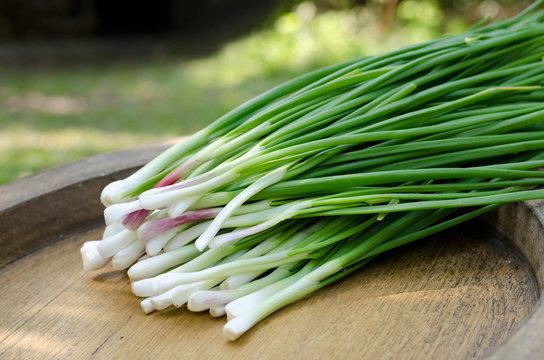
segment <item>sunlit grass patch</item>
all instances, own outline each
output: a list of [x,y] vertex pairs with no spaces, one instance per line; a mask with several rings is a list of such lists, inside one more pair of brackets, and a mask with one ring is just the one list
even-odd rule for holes
[[69,128],[47,131],[37,131],[27,127],[14,125],[4,129],[0,133],[0,179],[0,183],[7,182],[43,169],[60,165],[93,155],[133,146],[135,144],[146,143],[160,139],[152,135],[105,131],[91,128]]

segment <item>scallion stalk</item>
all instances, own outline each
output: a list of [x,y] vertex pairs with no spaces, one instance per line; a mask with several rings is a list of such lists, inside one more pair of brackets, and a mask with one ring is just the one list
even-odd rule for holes
[[85,270],[99,269],[111,261],[115,269],[128,268],[134,294],[145,298],[140,304],[145,313],[185,304],[193,311],[209,310],[212,316],[228,315],[225,336],[234,340],[270,313],[347,275],[387,251],[457,225],[507,203],[544,198],[544,61],[544,10],[537,10],[544,0],[540,0],[518,16],[486,25],[479,23],[463,33],[323,68],[283,84],[245,103],[157,157],[130,177],[108,185],[102,193],[107,227],[102,240],[87,242],[81,250]]

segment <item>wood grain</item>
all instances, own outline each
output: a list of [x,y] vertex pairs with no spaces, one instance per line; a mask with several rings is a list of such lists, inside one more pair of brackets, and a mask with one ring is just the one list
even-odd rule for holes
[[[82,204],[92,200],[106,179],[110,181],[130,170],[125,167],[116,168],[115,163],[138,165],[138,160],[130,160],[130,153],[109,154],[100,176],[89,178],[79,167],[89,167],[87,162],[74,164],[50,173],[10,184],[9,189],[27,188],[21,202],[0,186],[0,230],[10,232],[0,235],[0,247],[9,255],[1,262],[0,333],[0,358],[5,359],[90,359],[131,358],[232,359],[464,359],[490,357],[498,359],[544,358],[544,314],[541,289],[544,282],[543,210],[539,202],[504,207],[498,212],[381,257],[347,278],[279,311],[263,321],[236,342],[228,342],[221,333],[225,320],[212,318],[206,313],[191,313],[185,307],[144,315],[130,289],[126,273],[106,269],[92,273],[82,273],[78,249],[84,241],[101,237],[100,210]],[[53,215],[59,220],[55,225],[29,228],[41,224],[36,219],[14,220],[14,216],[27,208],[51,213],[42,203],[71,190],[72,198]],[[70,181],[54,178],[68,173],[81,174]],[[149,150],[149,158],[165,146],[160,145]],[[51,190],[47,185],[50,176],[49,184],[63,183]],[[76,191],[84,185],[89,190]],[[22,245],[14,240],[23,237]]]

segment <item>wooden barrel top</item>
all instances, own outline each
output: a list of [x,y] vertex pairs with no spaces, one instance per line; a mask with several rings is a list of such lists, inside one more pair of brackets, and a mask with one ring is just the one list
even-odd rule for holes
[[109,182],[124,177],[160,152],[170,144],[162,143],[101,155],[24,178],[0,187],[0,275],[2,279],[0,303],[0,359],[92,358],[269,359],[461,359],[483,358],[504,359],[544,359],[544,306],[541,299],[544,280],[544,201],[535,201],[505,206],[493,213],[414,244],[387,253],[350,276],[274,313],[235,342],[228,341],[222,334],[225,318],[212,318],[206,313],[192,313],[183,306],[145,315],[139,305],[139,299],[131,294],[127,273],[106,268],[89,274],[82,271],[79,249],[84,241],[100,238],[103,230],[102,207],[99,201],[100,190]]

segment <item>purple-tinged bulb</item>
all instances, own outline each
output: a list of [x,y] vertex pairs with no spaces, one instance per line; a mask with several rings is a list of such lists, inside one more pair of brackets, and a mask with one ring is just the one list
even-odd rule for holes
[[184,165],[182,164],[168,174],[157,183],[154,187],[154,188],[158,188],[171,185],[177,182],[182,176],[180,173],[179,169]]
[[[177,167],[164,177],[158,183],[153,186],[154,189],[168,186],[172,185],[182,178],[185,174],[189,165],[187,163],[183,163]],[[149,213],[149,210],[141,210],[135,211],[126,215],[122,222],[124,226],[132,230],[136,230],[142,224]]]
[[141,209],[143,210],[138,210],[130,213],[125,216],[122,223],[125,227],[131,230],[135,230],[139,228],[140,226],[144,221],[150,211],[151,210]]
[[195,221],[209,219],[214,217],[218,214],[220,210],[215,208],[208,209],[201,209],[187,212],[175,218],[165,217],[150,220],[138,228],[138,236],[142,242],[148,241],[159,234],[172,228]]

